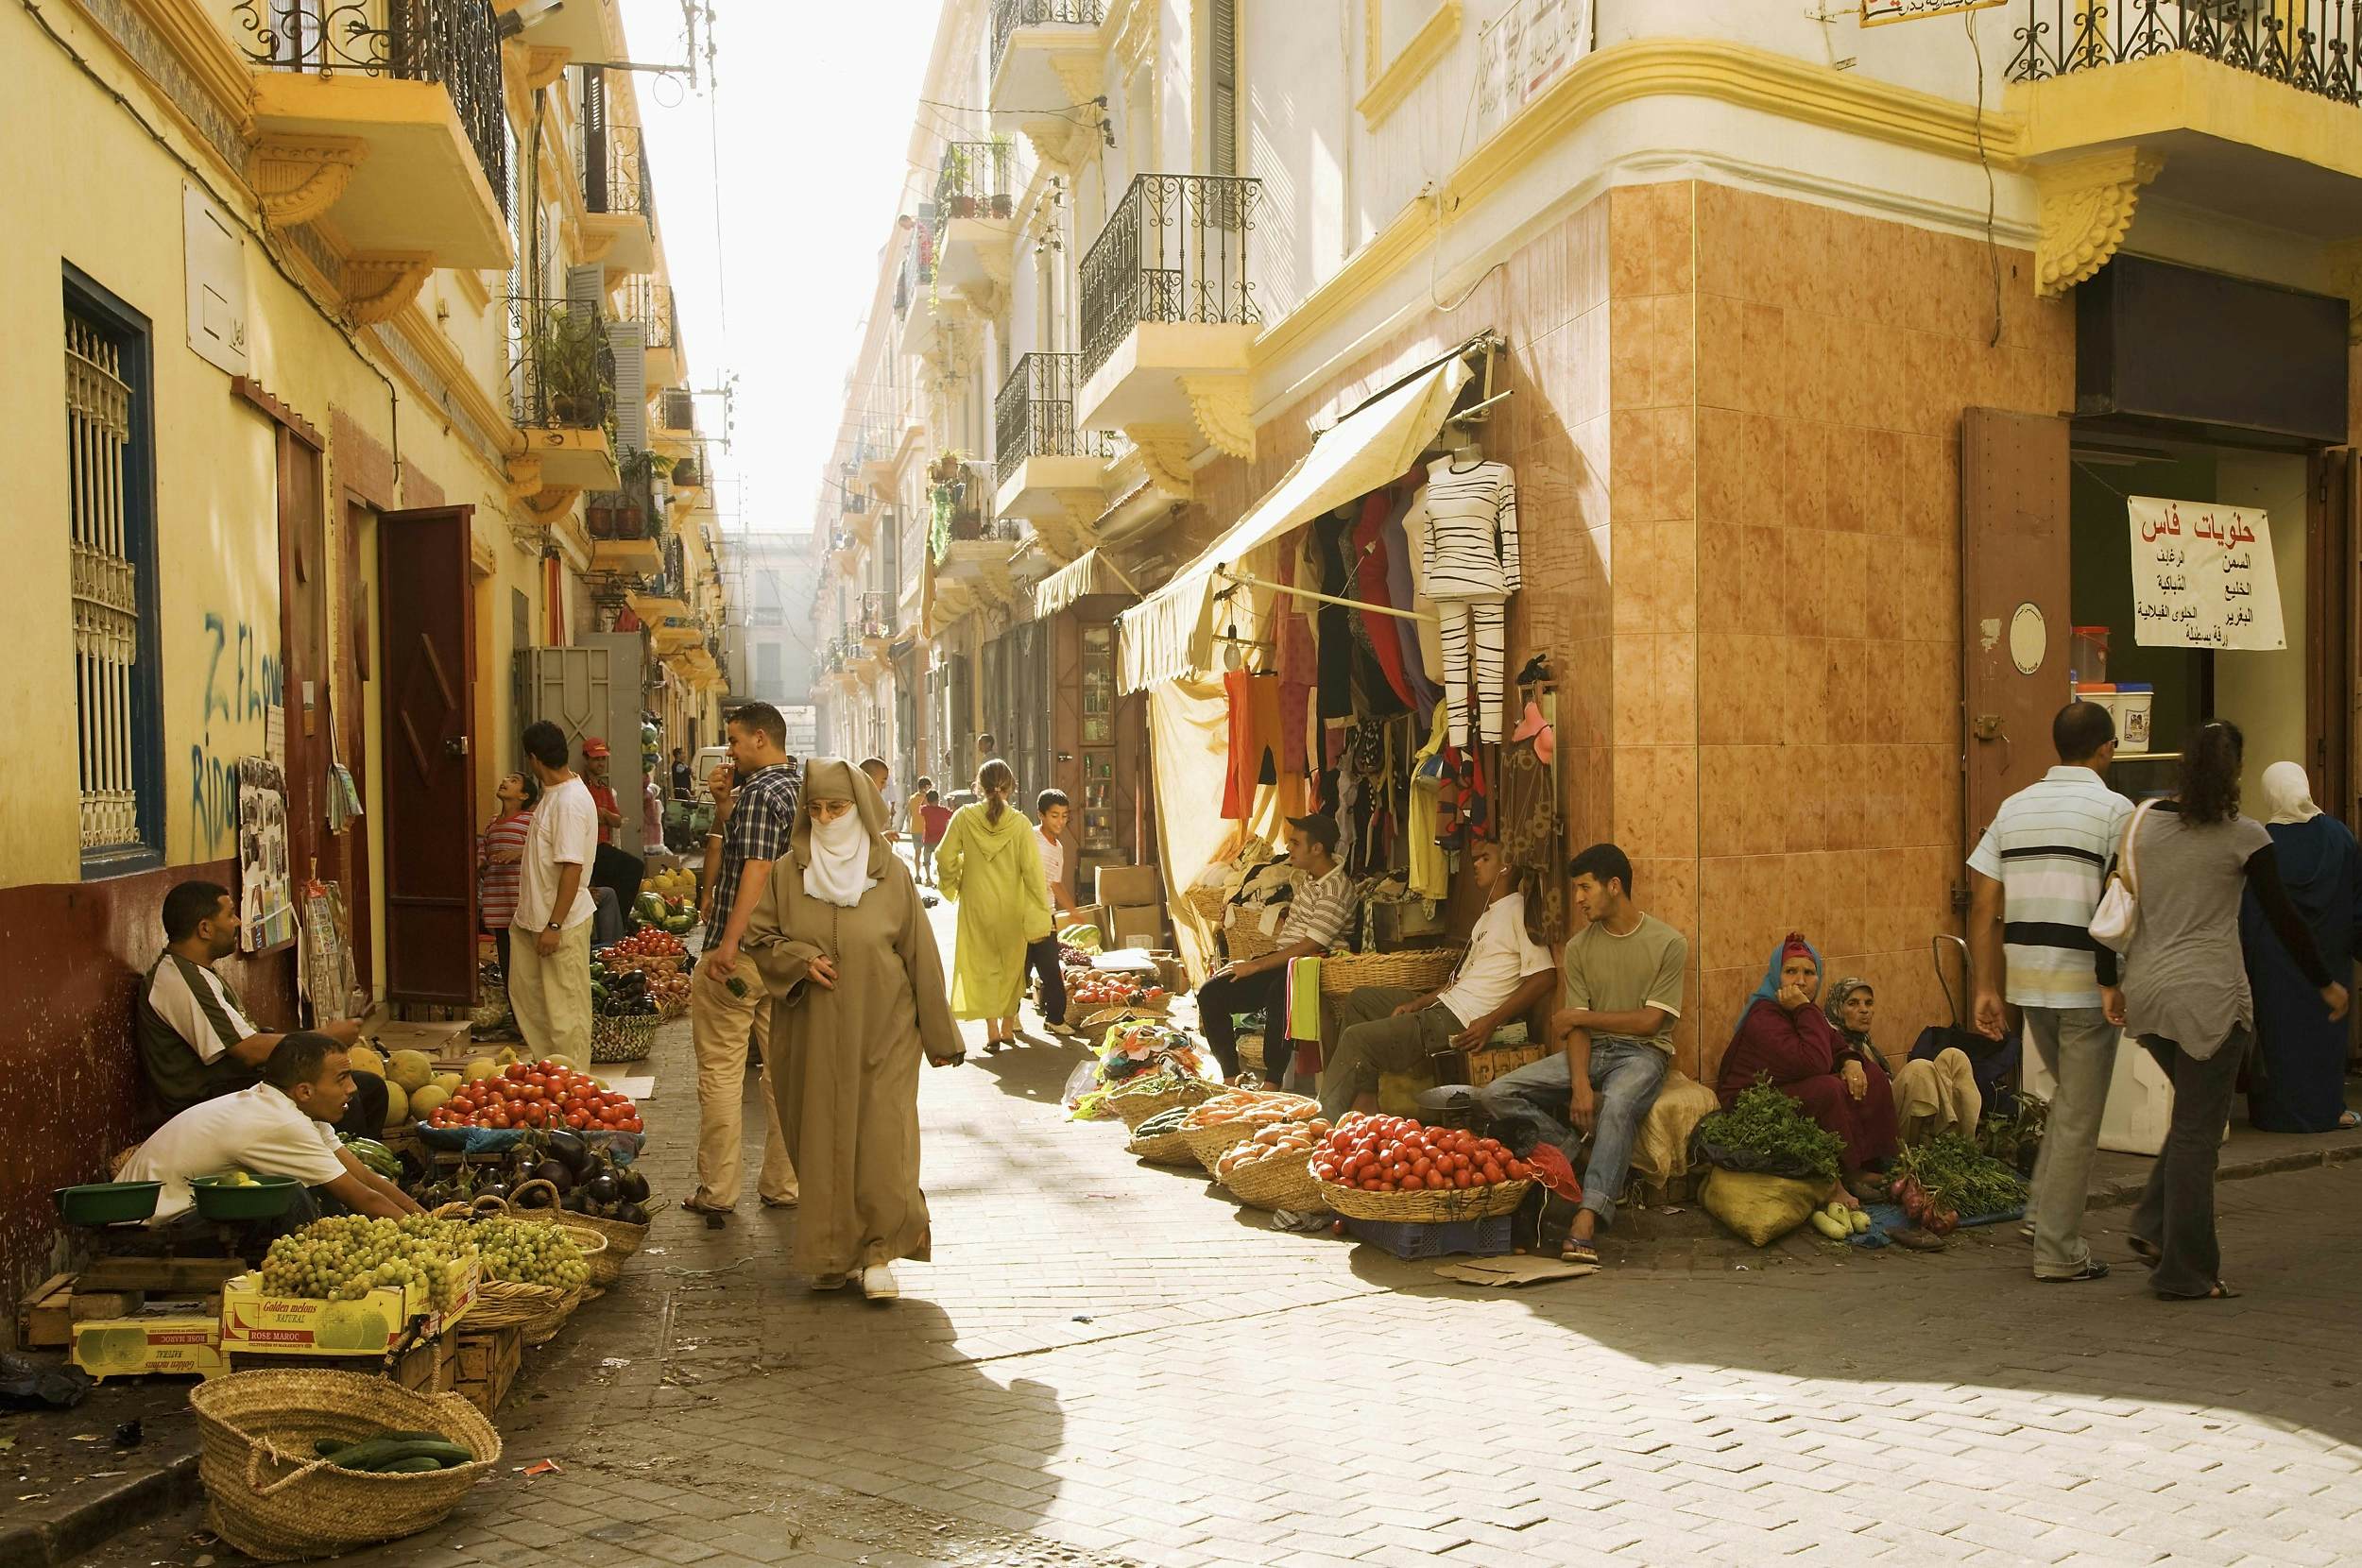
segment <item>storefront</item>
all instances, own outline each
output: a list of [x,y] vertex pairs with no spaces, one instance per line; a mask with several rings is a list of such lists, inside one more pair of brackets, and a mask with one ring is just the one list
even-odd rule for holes
[[1098,867],[1137,863],[1142,857],[1141,820],[1147,798],[1146,703],[1137,695],[1120,694],[1118,676],[1118,616],[1138,599],[1121,571],[1098,551],[1090,551],[1035,586],[1033,609],[1044,642],[1047,679],[1042,690],[1048,730],[1047,778],[1070,798],[1077,892],[1090,888]]

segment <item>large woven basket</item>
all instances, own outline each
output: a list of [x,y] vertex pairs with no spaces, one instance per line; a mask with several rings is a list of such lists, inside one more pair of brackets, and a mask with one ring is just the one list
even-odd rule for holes
[[[1234,1145],[1253,1135],[1268,1123],[1242,1119],[1218,1123],[1211,1126],[1183,1129],[1181,1135],[1208,1176],[1213,1176],[1220,1155]],[[1309,1105],[1315,1103],[1305,1097],[1275,1093],[1264,1098],[1293,1100]]]
[[1445,1223],[1510,1215],[1515,1211],[1532,1183],[1525,1181],[1507,1181],[1480,1187],[1397,1192],[1372,1192],[1341,1184],[1319,1182],[1320,1204],[1346,1218],[1407,1223]]
[[1153,1164],[1194,1167],[1197,1164],[1196,1156],[1190,1150],[1185,1132],[1172,1132],[1143,1137],[1136,1135],[1127,1142],[1127,1152]]
[[[210,1501],[207,1524],[227,1544],[260,1561],[286,1561],[334,1556],[358,1547],[410,1536],[441,1521],[499,1461],[503,1446],[497,1431],[462,1395],[419,1393],[373,1375],[303,1368],[234,1372],[199,1385],[189,1393],[201,1436],[199,1475]],[[389,1430],[436,1431],[475,1456],[471,1463],[422,1474],[378,1474],[340,1470],[316,1456],[315,1444],[321,1440],[357,1440]]]
[[1234,962],[1245,962],[1267,955],[1276,947],[1275,934],[1265,934],[1255,922],[1243,922],[1222,929],[1223,941],[1227,957]]
[[1292,1159],[1276,1154],[1234,1167],[1227,1176],[1220,1178],[1223,1185],[1243,1203],[1253,1207],[1294,1213],[1324,1212],[1330,1207],[1311,1169],[1309,1155]]
[[1209,1081],[1191,1078],[1184,1081],[1178,1088],[1157,1093],[1110,1093],[1105,1103],[1129,1128],[1134,1128],[1164,1111],[1200,1103],[1221,1090],[1223,1086]]
[[1228,896],[1224,889],[1212,887],[1191,887],[1183,894],[1184,902],[1203,920],[1212,927],[1220,929],[1224,911]]
[[462,1320],[471,1332],[520,1328],[528,1345],[540,1345],[553,1338],[583,1301],[583,1292],[556,1287],[486,1280],[479,1283],[476,1297]]
[[593,1063],[626,1063],[643,1061],[652,1052],[659,1016],[646,1014],[617,1015],[598,1014],[592,1018],[590,1057]]
[[[578,1245],[584,1245],[593,1288],[604,1289],[615,1284],[622,1274],[624,1265],[644,1243],[649,1225],[578,1214],[567,1214],[561,1222],[573,1234]],[[595,1253],[587,1248],[588,1236],[596,1236],[604,1244]],[[645,1208],[657,1202],[653,1194]]]
[[1458,964],[1465,949],[1456,946],[1390,952],[1334,955],[1323,959],[1319,969],[1322,995],[1335,999],[1363,987],[1395,987],[1424,993],[1439,988]]

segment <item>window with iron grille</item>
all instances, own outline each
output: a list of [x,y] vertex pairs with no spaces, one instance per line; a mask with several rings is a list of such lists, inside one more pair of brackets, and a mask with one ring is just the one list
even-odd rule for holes
[[64,279],[63,338],[80,847],[85,878],[160,865],[163,843],[162,740],[157,672],[156,587],[149,323],[71,266]]

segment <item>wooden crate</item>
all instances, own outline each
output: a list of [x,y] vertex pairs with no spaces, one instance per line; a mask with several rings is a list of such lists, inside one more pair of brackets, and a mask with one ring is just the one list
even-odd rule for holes
[[1457,1060],[1464,1076],[1456,1081],[1481,1088],[1512,1072],[1539,1061],[1549,1052],[1539,1044],[1491,1046],[1479,1050],[1454,1053],[1450,1060]]
[[229,1359],[232,1371],[279,1370],[301,1367],[359,1373],[379,1372],[402,1387],[423,1392],[450,1392],[455,1388],[457,1363],[456,1336],[447,1335],[436,1339],[422,1341],[390,1362],[360,1355],[306,1355],[232,1351]]
[[24,1348],[55,1349],[71,1345],[75,1324],[87,1321],[131,1318],[152,1301],[211,1301],[217,1309],[222,1282],[247,1270],[247,1265],[234,1258],[125,1257],[101,1259],[77,1274],[52,1275],[20,1303],[17,1321],[18,1344]]
[[521,1370],[523,1334],[521,1326],[471,1333],[463,1327],[455,1336],[455,1389],[488,1417],[493,1415],[507,1397]]

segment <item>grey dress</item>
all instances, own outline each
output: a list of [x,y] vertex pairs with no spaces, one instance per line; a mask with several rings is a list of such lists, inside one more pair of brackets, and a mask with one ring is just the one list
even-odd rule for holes
[[2193,1060],[2209,1060],[2233,1034],[2252,1031],[2253,1011],[2240,932],[2240,912],[2249,859],[2273,843],[2264,825],[2243,816],[2204,826],[2189,824],[2176,810],[2154,809],[2144,815],[2133,848],[2139,912],[2133,937],[2123,962],[2128,1031],[2137,1036],[2155,1036],[2173,1041]]

